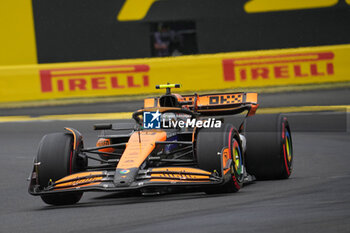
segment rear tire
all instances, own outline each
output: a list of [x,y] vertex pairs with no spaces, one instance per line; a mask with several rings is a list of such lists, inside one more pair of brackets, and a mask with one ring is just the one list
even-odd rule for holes
[[[84,161],[80,158],[76,157],[73,152],[73,139],[71,135],[63,133],[54,133],[52,134],[48,134],[43,137],[39,145],[36,161],[41,163],[38,167],[38,177],[39,185],[43,188],[48,186],[50,182],[58,180],[70,174],[80,171],[84,170]],[[77,203],[81,199],[83,192],[72,192],[74,193],[54,194],[42,195],[41,197],[44,202],[51,205],[65,205]]]
[[292,174],[293,150],[291,132],[287,118],[282,116],[279,114],[274,114],[272,115],[258,115],[247,118],[245,129],[245,136],[247,141],[246,160],[247,172],[252,175],[261,180],[272,179],[286,179]]
[[[230,175],[230,180],[223,185],[210,188],[204,191],[208,194],[225,193],[229,193],[236,192],[242,187],[243,183],[243,156],[241,144],[239,135],[236,129],[230,124],[224,124],[220,129],[204,128],[200,129],[197,136],[196,147],[197,160],[199,168],[211,172],[217,172],[221,176],[222,176],[221,172],[222,168],[221,159],[217,152],[220,153],[224,147],[229,147],[229,155],[231,159],[234,158],[231,164]],[[234,157],[236,154],[239,158]]]

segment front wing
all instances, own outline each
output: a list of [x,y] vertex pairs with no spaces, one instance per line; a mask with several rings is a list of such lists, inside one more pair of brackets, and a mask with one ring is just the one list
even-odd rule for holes
[[[167,168],[152,168],[145,170],[123,170],[119,169],[112,171],[92,171],[73,174],[65,177],[55,182],[51,182],[47,187],[43,188],[38,185],[36,181],[36,175],[35,170],[32,174],[31,183],[29,187],[29,193],[33,195],[40,195],[54,193],[85,191],[120,191],[135,190],[150,187],[168,187],[175,186],[179,187],[183,186],[200,187],[198,186],[219,185],[225,183],[230,177],[221,177],[216,173],[211,173],[197,168],[181,167],[169,167]],[[138,172],[135,178],[128,182],[127,177],[128,173]],[[124,175],[125,177],[125,182],[122,182]]]

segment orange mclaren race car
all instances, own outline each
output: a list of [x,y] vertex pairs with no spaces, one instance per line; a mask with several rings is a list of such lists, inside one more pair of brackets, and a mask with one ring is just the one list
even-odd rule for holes
[[[293,155],[291,131],[287,119],[280,115],[254,115],[258,107],[257,93],[227,93],[183,96],[171,93],[171,88],[178,88],[179,84],[157,85],[157,88],[166,88],[166,93],[160,97],[144,99],[144,108],[133,113],[133,118],[137,123],[131,128],[124,128],[117,124],[98,124],[93,127],[103,132],[99,137],[96,147],[85,148],[81,134],[75,129],[65,128],[65,132],[45,135],[40,142],[37,155],[34,161],[34,167],[30,177],[29,194],[40,195],[45,203],[55,205],[73,204],[79,201],[84,191],[137,191],[143,193],[162,193],[180,189],[203,191],[209,194],[237,192],[246,183],[259,179],[280,179],[287,178],[291,175]],[[87,165],[92,160],[99,162]],[[126,129],[132,133],[125,134]]]

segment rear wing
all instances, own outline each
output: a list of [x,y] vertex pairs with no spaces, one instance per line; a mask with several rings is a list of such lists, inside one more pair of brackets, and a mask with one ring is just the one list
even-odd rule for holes
[[[216,94],[192,95],[188,95],[182,96],[175,94],[180,105],[185,108],[201,113],[201,115],[230,115],[240,113],[248,109],[248,115],[254,115],[258,107],[257,99],[258,95],[257,93],[248,93],[240,92],[238,93],[224,93]],[[148,98],[144,99],[144,108],[164,107],[159,104],[159,96],[154,98]]]

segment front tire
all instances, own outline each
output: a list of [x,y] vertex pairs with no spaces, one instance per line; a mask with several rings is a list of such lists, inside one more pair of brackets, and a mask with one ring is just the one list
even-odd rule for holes
[[222,164],[221,159],[218,153],[221,153],[223,148],[228,148],[229,152],[229,157],[232,161],[229,172],[230,172],[230,179],[223,185],[210,188],[205,190],[206,194],[227,193],[237,192],[242,187],[244,175],[243,174],[243,152],[239,135],[236,129],[230,124],[224,124],[220,129],[204,128],[200,129],[197,136],[196,147],[196,151],[198,166],[201,169],[211,172],[217,172],[222,178],[225,174],[221,174],[222,168]]
[[[44,188],[48,186],[50,182],[56,181],[70,174],[80,171],[84,170],[83,162],[81,158],[77,157],[73,152],[73,139],[70,134],[62,133],[54,133],[52,134],[48,134],[43,137],[39,145],[36,161],[40,163],[38,167],[38,179],[40,187]],[[42,195],[41,197],[44,202],[51,205],[63,205],[74,204],[78,202],[81,198],[83,194],[82,192],[72,192],[74,193],[54,194],[50,194]]]

